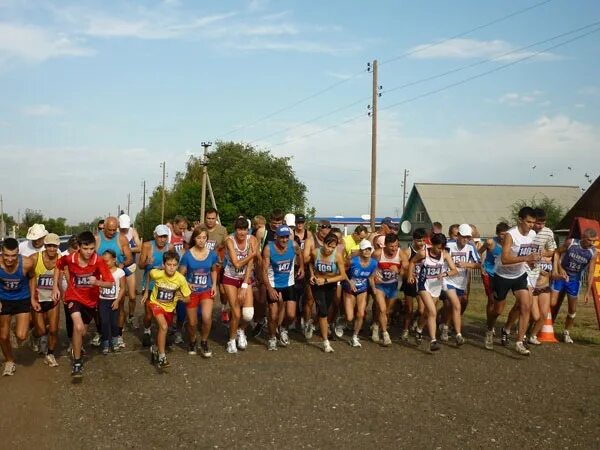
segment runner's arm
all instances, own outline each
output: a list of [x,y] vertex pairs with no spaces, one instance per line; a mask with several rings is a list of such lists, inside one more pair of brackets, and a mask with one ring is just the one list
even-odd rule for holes
[[122,268],[126,267],[132,264],[133,262],[133,258],[129,244],[129,243],[124,235],[119,235],[120,246],[125,258],[122,264]]
[[589,300],[593,298],[592,288],[594,284],[593,280],[594,280],[595,267],[596,263],[596,256],[595,254],[589,263],[588,271],[587,276],[587,285],[588,285],[584,301],[586,305],[589,301]]

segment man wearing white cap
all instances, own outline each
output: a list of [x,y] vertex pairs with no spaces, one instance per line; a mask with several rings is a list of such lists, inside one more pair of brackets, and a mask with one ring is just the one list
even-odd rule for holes
[[[120,235],[125,237],[128,241],[133,261],[131,264],[123,269],[126,275],[127,292],[129,300],[129,307],[127,320],[127,324],[133,329],[137,329],[137,324],[134,323],[134,315],[136,304],[136,299],[135,272],[137,268],[136,263],[136,256],[141,253],[141,242],[137,230],[131,226],[131,219],[127,214],[123,214],[118,217],[119,224]],[[119,328],[123,328],[125,321],[125,317],[124,302],[120,302]]]
[[28,241],[24,241],[19,244],[19,254],[23,256],[30,256],[36,253],[40,252],[44,250],[44,237],[49,233],[45,228],[44,224],[39,224],[35,223],[28,230],[26,237]]

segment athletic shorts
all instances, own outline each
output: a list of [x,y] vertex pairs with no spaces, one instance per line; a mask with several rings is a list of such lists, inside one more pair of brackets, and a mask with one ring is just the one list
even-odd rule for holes
[[25,313],[29,313],[31,310],[31,302],[29,298],[19,300],[0,300],[0,304],[1,306],[0,311],[0,315],[15,315]]
[[481,276],[486,296],[490,297],[489,296],[493,293],[493,288],[494,276],[492,273],[491,275],[487,273],[482,273]]
[[[296,294],[294,286],[288,286],[290,287],[279,288],[275,288],[276,291],[280,294],[281,294],[281,297],[284,302],[291,301],[296,301]],[[267,302],[270,304],[277,303],[277,301],[273,301],[270,297],[267,291]]]
[[514,293],[519,290],[528,290],[528,276],[526,272],[519,277],[514,279],[505,278],[496,274],[494,277],[494,297],[496,301],[504,301],[506,298],[509,291],[512,291],[514,295]]
[[418,294],[417,287],[417,283],[409,284],[407,280],[404,280],[401,288],[405,295],[405,296],[409,297],[416,298]]
[[579,280],[554,280],[552,284],[552,290],[558,292],[565,291],[569,297],[577,297],[579,293],[580,288],[580,284],[581,284]]
[[208,299],[212,299],[211,293],[211,289],[200,292],[192,292],[190,296],[190,300],[186,305],[187,308],[195,308],[199,306],[201,302]]
[[[225,275],[223,275],[222,280],[222,284],[224,285],[228,285],[233,286],[239,289],[243,283],[245,281],[242,279],[232,278]],[[249,287],[253,284],[251,279],[248,283]]]
[[149,302],[150,308],[152,312],[152,313],[155,318],[160,315],[163,315],[169,327],[172,326],[174,317],[174,313],[173,311],[169,312],[165,311],[161,306],[155,303],[151,302]]
[[326,318],[328,314],[328,311],[332,304],[335,298],[336,290],[336,283],[328,283],[324,285],[311,285],[312,294],[315,301],[317,312],[320,318]]
[[388,283],[376,284],[376,289],[382,291],[384,294],[386,299],[394,299],[398,298],[398,284],[399,283],[396,282],[392,283]]
[[71,317],[75,313],[79,312],[82,318],[83,323],[87,325],[88,324],[93,321],[96,314],[96,308],[92,308],[84,305],[76,301],[70,300],[65,300],[65,302],[68,312]]
[[128,266],[123,268],[124,274],[125,272],[126,277],[128,277],[136,272],[137,268],[137,264],[133,263],[132,264]]
[[[457,295],[459,298],[464,297],[466,296],[466,292],[464,289],[460,289],[455,287],[451,285],[446,285],[446,287],[445,291],[450,290],[455,290]],[[448,297],[444,294],[443,290],[441,296],[440,294],[440,299],[445,301]]]
[[367,286],[363,289],[356,291],[357,292],[352,291],[351,287],[349,283],[343,280],[342,285],[343,291],[349,294],[354,295],[359,295],[368,291],[369,291],[370,294],[370,284],[367,283]]
[[533,291],[533,296],[538,296],[541,294],[551,293],[551,288],[549,284],[548,286],[540,288],[535,288]]
[[39,303],[41,307],[40,313],[45,313],[53,309],[57,306],[58,306],[58,302],[56,303],[55,303],[52,301],[45,301],[43,302],[39,302]]

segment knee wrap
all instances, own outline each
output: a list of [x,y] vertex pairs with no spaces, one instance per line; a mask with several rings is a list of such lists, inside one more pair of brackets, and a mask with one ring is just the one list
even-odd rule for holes
[[572,319],[574,319],[576,315],[576,313],[571,313],[573,314],[568,314],[568,317]]
[[254,307],[243,307],[242,310],[242,318],[245,322],[249,322],[253,319],[254,313]]

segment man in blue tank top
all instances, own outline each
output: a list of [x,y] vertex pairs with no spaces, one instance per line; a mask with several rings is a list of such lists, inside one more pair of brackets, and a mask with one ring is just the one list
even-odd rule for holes
[[567,239],[554,255],[553,268],[553,277],[551,300],[553,307],[553,319],[555,319],[562,302],[558,300],[562,293],[566,293],[568,301],[568,312],[565,322],[563,337],[564,343],[573,343],[570,333],[576,314],[576,305],[581,284],[582,275],[587,270],[588,287],[584,297],[586,305],[592,297],[592,290],[596,259],[596,249],[594,245],[598,235],[594,229],[588,228],[582,234],[581,239]]
[[16,319],[15,334],[18,341],[22,342],[26,339],[30,320],[31,300],[30,279],[35,277],[35,269],[32,259],[19,255],[17,239],[7,237],[2,244],[2,252],[0,260],[0,345],[5,361],[3,372],[2,376],[12,376],[16,369],[10,339],[10,329],[13,315]]
[[304,264],[301,250],[294,240],[290,239],[291,231],[287,225],[279,225],[275,232],[275,240],[267,243],[263,251],[263,281],[267,291],[269,336],[268,345],[268,350],[277,350],[276,332],[279,326],[279,339],[280,345],[286,347],[289,343],[287,325],[295,320],[296,312],[296,302],[294,286],[295,282],[294,266],[297,261],[298,268],[298,276],[302,278],[304,270]]

